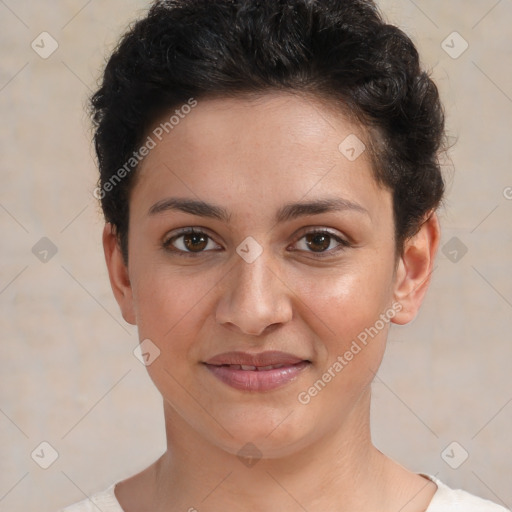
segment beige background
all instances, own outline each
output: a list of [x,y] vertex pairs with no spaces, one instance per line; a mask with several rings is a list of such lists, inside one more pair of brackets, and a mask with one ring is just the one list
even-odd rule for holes
[[[4,0],[0,2],[0,41],[2,52],[0,71],[0,155],[2,183],[0,191],[1,262],[0,267],[0,359],[2,382],[0,398],[0,510],[49,512],[86,496],[145,467],[165,450],[164,428],[159,395],[132,351],[137,343],[136,330],[123,322],[110,290],[100,243],[102,220],[92,194],[96,176],[88,119],[82,108],[108,52],[128,22],[148,5],[144,0],[62,0],[56,1]],[[389,19],[400,24],[419,45],[425,65],[433,69],[447,109],[450,134],[460,140],[451,154],[455,172],[446,167],[450,179],[446,206],[441,212],[444,245],[455,236],[468,252],[457,262],[451,262],[450,248],[440,251],[431,289],[420,316],[409,326],[391,328],[389,349],[374,385],[373,430],[376,446],[415,471],[434,474],[449,484],[511,507],[512,343],[512,231],[512,191],[510,121],[512,114],[511,32],[512,4],[511,0],[435,1],[388,0],[381,3]],[[43,60],[31,47],[31,42],[45,30],[60,44],[54,54]],[[455,60],[442,49],[441,42],[455,30],[470,44],[468,50]],[[50,442],[60,457],[45,471],[30,456],[42,441]],[[441,457],[441,452],[455,440],[470,454],[468,460],[454,470]],[[40,238],[47,237],[59,248],[57,254],[44,264],[31,251]],[[460,458],[462,448],[454,449],[452,460]]]

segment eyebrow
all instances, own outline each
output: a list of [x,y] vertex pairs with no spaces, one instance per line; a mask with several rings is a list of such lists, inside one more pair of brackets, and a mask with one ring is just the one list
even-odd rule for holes
[[[294,203],[288,203],[281,207],[277,212],[275,218],[275,223],[283,223],[303,216],[314,215],[331,212],[350,211],[365,214],[369,216],[369,211],[357,203],[341,198],[336,197],[334,198],[324,198],[311,201]],[[170,197],[157,202],[149,209],[148,214],[150,216],[173,210],[203,217],[216,219],[229,224],[232,215],[223,207],[199,200],[184,198],[180,198]]]

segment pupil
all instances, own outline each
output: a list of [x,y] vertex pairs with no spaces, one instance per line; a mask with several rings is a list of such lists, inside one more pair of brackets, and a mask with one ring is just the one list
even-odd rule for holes
[[[307,238],[307,243],[310,248],[314,249],[313,245],[317,244],[321,245],[319,253],[325,250],[329,247],[329,236],[328,236],[324,234],[314,234],[312,235],[308,235]],[[313,239],[313,242],[309,241]]]

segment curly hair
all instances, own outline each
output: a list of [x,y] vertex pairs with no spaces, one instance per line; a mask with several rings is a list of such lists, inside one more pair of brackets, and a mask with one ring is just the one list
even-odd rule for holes
[[396,249],[400,253],[406,240],[417,232],[428,214],[440,205],[445,187],[438,158],[445,139],[443,110],[436,85],[420,65],[417,49],[409,37],[396,26],[387,24],[372,0],[161,0],[153,3],[145,17],[135,22],[124,35],[110,57],[104,71],[100,87],[91,98],[90,104],[94,130],[94,141],[100,173],[98,188],[105,220],[113,225],[126,263],[128,259],[129,196],[136,172],[122,172],[123,179],[112,180],[129,160],[137,170],[133,156],[153,125],[162,115],[190,102],[191,98],[232,97],[278,91],[309,94],[328,102],[359,123],[368,133],[373,175],[377,182],[392,191]]

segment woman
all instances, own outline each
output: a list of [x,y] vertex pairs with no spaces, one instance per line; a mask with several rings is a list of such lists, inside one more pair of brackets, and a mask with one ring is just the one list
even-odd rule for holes
[[378,451],[372,444],[369,419],[371,383],[383,358],[390,323],[406,324],[416,316],[427,290],[441,233],[436,212],[445,191],[438,160],[444,141],[444,116],[435,84],[420,67],[416,49],[405,33],[383,21],[373,3],[367,0],[170,0],[158,2],[124,37],[107,64],[101,87],[91,99],[101,180],[95,194],[101,201],[106,223],[102,239],[112,288],[125,320],[138,327],[142,359],[163,399],[168,450],[147,469],[70,508],[68,512],[99,510],[104,512],[328,510],[389,512],[501,511],[502,507],[459,490],[453,490],[431,475],[413,473]]

